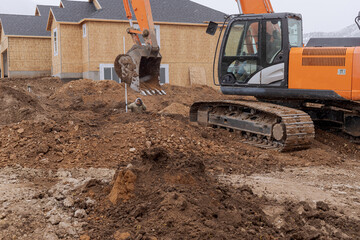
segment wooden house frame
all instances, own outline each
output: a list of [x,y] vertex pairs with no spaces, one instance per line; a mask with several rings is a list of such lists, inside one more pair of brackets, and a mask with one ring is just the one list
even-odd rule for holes
[[[112,68],[115,57],[129,50],[133,44],[131,37],[125,32],[129,26],[121,0],[90,0],[86,2],[77,2],[65,0],[61,0],[60,6],[51,8],[48,16],[47,29],[51,34],[52,75],[65,79],[87,78],[96,80],[109,79],[118,80]],[[161,53],[163,57],[161,69],[162,82],[176,85],[185,86],[191,83],[212,84],[212,66],[217,37],[210,36],[205,33],[207,25],[206,21],[222,21],[225,14],[187,0],[169,0],[165,6],[161,0],[152,0],[152,6],[153,14],[160,43]],[[203,78],[198,82],[190,81],[190,74],[191,70]]]
[[4,14],[0,14],[0,59],[1,77],[28,77],[51,76],[51,48],[50,46],[51,38],[50,34],[46,31],[47,16],[51,6],[37,5],[34,16],[18,15]]

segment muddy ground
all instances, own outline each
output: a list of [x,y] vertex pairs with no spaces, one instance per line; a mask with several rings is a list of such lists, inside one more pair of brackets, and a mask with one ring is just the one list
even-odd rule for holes
[[[242,143],[236,134],[222,130],[200,127],[188,121],[189,106],[196,100],[228,99],[212,88],[199,86],[188,88],[164,86],[167,96],[141,96],[148,108],[148,112],[143,114],[125,113],[124,86],[111,81],[80,80],[65,84],[55,78],[0,80],[0,239],[360,239],[360,178],[359,147],[336,133],[317,129],[316,136],[311,149],[287,153],[259,149]],[[129,89],[129,101],[135,100],[139,95]]]

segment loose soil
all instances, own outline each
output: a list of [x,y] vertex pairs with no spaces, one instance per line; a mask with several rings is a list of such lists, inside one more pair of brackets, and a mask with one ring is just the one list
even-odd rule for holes
[[[334,133],[318,130],[312,148],[298,152],[282,153],[271,150],[263,150],[241,143],[238,135],[222,130],[201,127],[188,122],[188,109],[194,101],[230,98],[209,87],[195,86],[191,88],[164,86],[167,96],[142,96],[128,88],[128,98],[130,102],[141,96],[148,108],[148,112],[143,114],[125,113],[124,85],[109,81],[78,80],[66,84],[55,78],[17,79],[0,80],[0,158],[0,178],[8,180],[0,182],[0,192],[7,193],[0,198],[0,224],[0,239],[118,239],[126,235],[133,239],[359,239],[360,226],[358,207],[360,192],[357,177],[359,173],[359,146]],[[39,222],[38,227],[24,228],[26,222]],[[33,205],[33,210],[23,213],[27,206]]]

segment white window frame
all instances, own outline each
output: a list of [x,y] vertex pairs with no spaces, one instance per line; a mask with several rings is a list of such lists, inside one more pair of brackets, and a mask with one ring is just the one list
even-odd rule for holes
[[[104,69],[107,68],[114,68],[114,64],[100,64],[99,68],[100,70],[100,80],[105,80],[105,73]],[[169,64],[161,64],[160,67],[165,69],[165,83],[163,84],[169,84]],[[113,73],[111,70],[111,78],[113,78]],[[119,79],[120,84],[122,82],[120,78]],[[108,78],[107,80],[109,80]]]
[[[105,75],[104,67],[105,68],[114,68],[114,64],[100,64],[99,69],[100,67],[100,80],[105,80]],[[113,78],[113,73],[111,70],[111,78]],[[106,79],[106,80],[110,80],[111,79]],[[121,82],[121,79],[118,80]]]
[[[156,37],[159,47],[160,47],[160,25],[155,25],[155,29]],[[140,28],[138,24],[134,24],[134,28],[140,30]],[[144,43],[141,45],[145,45]]]
[[59,51],[58,46],[59,46],[58,43],[59,42],[58,39],[59,41],[58,31],[56,27],[53,31],[53,35],[54,47],[54,56],[58,56],[58,49]]
[[84,39],[87,35],[87,28],[86,24],[83,24],[82,28],[83,30],[83,37]]
[[161,64],[160,67],[160,69],[163,68],[165,69],[165,83],[161,83],[161,85],[165,84],[169,84],[169,64]]

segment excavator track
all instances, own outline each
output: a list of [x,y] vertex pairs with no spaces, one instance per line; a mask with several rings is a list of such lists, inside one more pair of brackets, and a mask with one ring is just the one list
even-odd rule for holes
[[242,139],[242,142],[261,148],[270,149],[276,149],[282,152],[291,151],[309,148],[315,136],[314,124],[309,115],[301,110],[291,108],[269,103],[242,100],[236,101],[225,100],[221,101],[197,102],[192,105],[190,111],[190,121],[199,123],[200,125],[226,129],[234,132],[238,132]]

